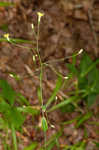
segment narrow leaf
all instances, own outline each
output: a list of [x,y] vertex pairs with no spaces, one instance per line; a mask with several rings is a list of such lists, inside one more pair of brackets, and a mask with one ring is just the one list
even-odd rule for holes
[[74,96],[72,97],[71,97],[67,99],[66,99],[58,104],[49,109],[47,112],[49,112],[53,111],[57,109],[70,103],[77,99],[79,97]]
[[[10,41],[16,43],[28,43],[32,44],[34,42],[32,41],[22,39],[14,38],[10,38]],[[7,42],[9,41],[5,38],[0,38],[0,42]]]
[[56,95],[61,87],[62,85],[62,79],[63,78],[59,77],[56,83],[56,86],[51,96],[48,100],[47,105],[46,103],[46,108],[53,102],[56,96]]
[[14,6],[15,4],[8,2],[0,2],[0,7],[5,7],[10,6]]
[[2,97],[6,100],[8,100],[11,105],[13,105],[15,100],[16,94],[16,93],[8,83],[6,80],[0,80],[0,85]]
[[42,117],[42,129],[45,133],[48,129],[48,126],[47,121],[45,117]]
[[80,117],[78,123],[77,121],[76,128],[77,128],[90,118],[92,116],[92,112],[89,112],[83,116]]
[[33,142],[33,143],[23,149],[24,150],[35,150],[37,146],[37,142]]

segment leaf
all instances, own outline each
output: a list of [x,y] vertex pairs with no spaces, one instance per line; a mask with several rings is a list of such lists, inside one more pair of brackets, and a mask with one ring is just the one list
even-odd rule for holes
[[8,30],[8,24],[2,24],[0,27],[0,29],[4,31],[5,32],[9,31]]
[[37,142],[33,142],[33,143],[23,149],[24,150],[35,150],[38,144]]
[[13,124],[14,128],[19,129],[22,125],[25,119],[25,118],[16,108],[12,107],[6,114],[6,116],[5,116],[8,121],[9,125]]
[[80,76],[83,77],[87,75],[89,73],[95,68],[98,63],[99,65],[99,59],[98,59],[94,62],[91,60],[89,56],[85,53],[84,53],[83,57],[80,63]]
[[15,128],[13,124],[11,124],[11,128],[13,141],[14,150],[18,150],[17,147],[18,147],[17,144],[16,132]]
[[[10,41],[16,43],[27,43],[32,44],[34,42],[32,41],[22,39],[12,38],[10,38]],[[7,42],[9,41],[5,38],[0,38],[0,42]]]
[[85,75],[86,70],[87,71],[89,67],[92,63],[92,61],[88,55],[86,54],[88,53],[83,53],[83,55],[79,66],[80,70],[80,77],[84,77]]
[[30,105],[29,101],[20,93],[17,93],[17,99],[20,103],[21,101],[21,104],[24,104],[28,106]]
[[78,70],[76,68],[73,64],[67,63],[66,65],[70,72],[74,75],[78,75]]
[[53,141],[47,146],[47,150],[52,150],[53,146],[54,147],[56,143],[57,142]]
[[90,93],[92,94],[88,95],[87,102],[87,106],[90,107],[95,103],[97,95],[96,93]]
[[94,142],[98,148],[99,148],[99,142]]
[[34,115],[38,115],[40,112],[40,110],[32,107],[33,106],[27,106],[23,107],[17,107],[17,110],[21,112],[32,114],[34,117]]
[[15,100],[16,94],[16,93],[8,83],[6,80],[0,80],[0,85],[2,97],[3,97],[6,101],[7,99],[11,106],[12,105],[13,105]]
[[88,81],[86,77],[78,77],[78,85],[79,89],[83,90],[87,90],[88,86]]
[[88,75],[88,84],[90,85],[92,93],[93,92],[95,92],[99,94],[99,71],[95,66],[90,73]]
[[12,123],[14,126],[14,127],[18,129],[23,123],[25,119],[25,117],[19,112],[15,106],[13,107],[12,107],[7,103],[4,101],[3,100],[0,104],[0,111],[3,115],[5,120],[9,125],[9,127]]
[[48,126],[47,121],[45,117],[42,117],[42,122],[41,120],[42,124],[42,129],[45,133],[48,129]]
[[52,135],[51,136],[49,139],[49,140],[46,141],[45,146],[44,146],[41,147],[40,150],[45,150],[45,148],[46,146],[46,150],[48,147],[49,149],[53,147],[53,146],[57,144],[56,141],[56,139],[57,141],[62,134],[62,130],[60,131],[59,131],[55,133]]
[[11,6],[15,5],[15,4],[8,2],[0,2],[0,7],[4,7]]
[[66,99],[58,104],[49,109],[47,112],[50,112],[62,107],[63,106],[64,106],[71,103],[72,102],[74,101],[79,97],[73,96],[71,97],[67,99]]
[[67,104],[67,105],[60,107],[61,112],[65,113],[68,112],[72,112],[76,109],[75,108],[73,104]]
[[9,104],[7,102],[3,101],[1,101],[0,104],[0,112],[4,114],[8,112],[9,110],[10,112],[10,108],[11,108]]
[[5,128],[7,125],[4,119],[0,118],[0,129],[5,129]]
[[42,96],[40,86],[37,90],[37,94],[39,101],[40,104],[42,104]]
[[53,102],[56,96],[56,95],[60,89],[62,85],[62,79],[59,75],[59,77],[56,83],[56,86],[51,96],[48,100],[47,105],[46,103],[46,108]]
[[78,121],[76,125],[76,129],[77,128],[80,126],[87,120],[92,116],[92,112],[88,112],[88,113],[82,116],[82,114]]

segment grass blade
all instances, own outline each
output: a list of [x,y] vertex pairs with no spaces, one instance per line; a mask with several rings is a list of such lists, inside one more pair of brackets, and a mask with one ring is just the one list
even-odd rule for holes
[[13,140],[14,150],[17,150],[17,145],[16,134],[15,129],[12,123],[11,127]]
[[56,95],[61,87],[62,85],[62,77],[61,79],[60,75],[56,83],[56,86],[51,96],[48,100],[47,105],[46,103],[46,108],[53,102],[56,96]]
[[10,6],[14,6],[15,4],[8,2],[0,2],[0,7],[5,7]]
[[23,149],[24,150],[35,150],[35,148],[36,148],[38,143],[37,142],[33,142],[33,143]]
[[57,109],[70,103],[78,98],[77,96],[73,96],[63,101],[49,109],[47,112],[49,112],[53,111]]
[[[10,38],[10,41],[16,43],[28,43],[32,44],[33,42],[33,41],[21,39],[15,38]],[[9,41],[5,38],[0,38],[0,42],[7,42]]]
[[92,116],[92,112],[88,112],[88,113],[82,116],[82,114],[78,121],[76,125],[76,129],[77,128],[90,118]]
[[42,117],[42,129],[45,133],[48,129],[48,126],[47,121],[45,117]]

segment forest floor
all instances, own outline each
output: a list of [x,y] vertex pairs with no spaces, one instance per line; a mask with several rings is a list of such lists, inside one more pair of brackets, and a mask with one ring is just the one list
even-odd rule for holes
[[[38,101],[37,90],[39,86],[39,69],[37,72],[37,68],[39,68],[39,63],[34,64],[32,56],[33,55],[30,50],[31,48],[35,48],[35,38],[31,26],[32,22],[35,26],[36,31],[37,29],[37,12],[41,12],[44,13],[44,17],[42,17],[40,25],[39,48],[41,58],[43,62],[59,59],[70,56],[74,53],[82,49],[88,53],[93,60],[99,57],[99,0],[38,0],[40,1],[32,0],[12,0],[17,5],[6,7],[0,7],[0,37],[3,37],[4,33],[9,33],[11,38],[15,38],[33,41],[33,43],[25,43],[19,44],[22,46],[15,45],[8,42],[0,42],[0,78],[6,79],[12,86],[15,90],[23,94],[29,101],[34,107],[39,105]],[[86,150],[95,150],[95,145],[92,141],[99,141],[99,125],[94,125],[87,123],[92,121],[99,122],[99,105],[93,104],[95,105],[91,108],[94,115],[79,128],[75,128],[75,122],[64,126],[62,137],[60,135],[59,142],[60,145],[66,145],[74,144],[80,141],[84,141],[84,136],[85,128],[88,135],[87,139],[87,143]],[[39,114],[33,121],[31,115],[27,116],[27,118],[23,126],[24,130],[22,133],[17,132],[17,137],[23,141],[19,143],[19,150],[21,150],[26,146],[27,146],[33,141],[37,141],[40,147],[44,142],[44,135],[42,130],[37,130],[35,126],[39,126],[41,120],[42,114]],[[59,110],[51,112],[47,114],[47,116],[49,123],[49,128],[47,132],[47,141],[51,136],[51,135],[59,131],[61,127],[60,123],[71,120],[78,116],[79,112],[75,112],[63,113]],[[54,88],[57,78],[57,76],[51,67],[45,67],[44,69],[43,76],[44,80],[43,87],[44,92],[43,93],[44,103],[46,103]],[[59,72],[65,77],[67,75],[68,71],[66,67],[66,61],[61,62],[53,63],[51,65]],[[20,76],[21,80],[17,81],[8,74],[12,72]],[[65,90],[59,92],[58,99],[64,95],[68,95]],[[84,113],[86,113],[86,107],[83,107]],[[57,145],[52,150],[58,150]],[[50,124],[54,125],[54,128],[51,128]],[[2,150],[2,144],[0,144],[0,150]],[[69,59],[68,61],[70,62],[73,60]],[[23,47],[28,47],[27,49]]]

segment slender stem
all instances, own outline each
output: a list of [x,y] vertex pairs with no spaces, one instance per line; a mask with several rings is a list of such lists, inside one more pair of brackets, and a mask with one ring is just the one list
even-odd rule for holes
[[15,129],[12,123],[11,127],[12,131],[12,135],[13,139],[14,150],[19,150],[17,149],[17,145],[16,134]]
[[[43,65],[39,51],[39,27],[40,23],[38,20],[38,25],[37,38],[37,53],[39,58],[40,66],[40,89],[41,93],[40,91],[41,97],[41,105],[43,109],[43,91],[42,87],[43,73]],[[44,146],[45,150],[46,150],[46,132],[44,132]],[[42,117],[44,117],[44,110],[42,110]]]
[[[43,93],[42,89],[42,85],[43,71],[43,66],[42,62],[39,51],[39,28],[40,22],[38,22],[38,26],[37,37],[37,53],[39,58],[40,66],[40,86],[41,94],[40,92],[41,96],[42,105],[43,107],[43,98],[42,93]],[[42,112],[42,114],[43,114],[43,113]]]

